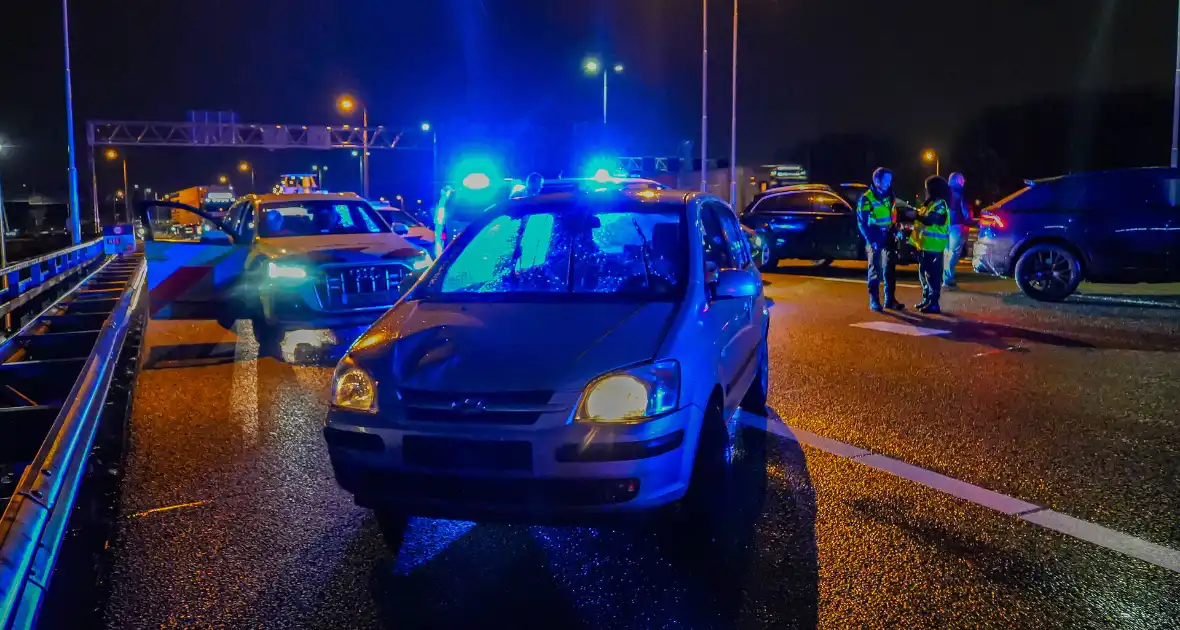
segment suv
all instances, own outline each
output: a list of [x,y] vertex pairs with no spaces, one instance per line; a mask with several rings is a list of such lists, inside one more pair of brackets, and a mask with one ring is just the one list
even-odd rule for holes
[[[141,221],[148,226],[144,243],[152,318],[215,318],[223,322],[250,317],[258,342],[269,351],[290,329],[329,329],[368,325],[394,304],[432,262],[428,255],[396,234],[368,203],[354,194],[254,194],[240,199],[229,209],[224,220],[178,202],[146,201],[140,204]],[[198,241],[157,240],[148,215],[151,206],[181,207],[205,219]]]
[[1121,283],[1180,281],[1180,168],[1144,168],[1070,175],[1027,183],[1026,187],[981,211],[979,236],[972,258],[975,271],[1014,278],[1024,294],[1041,301],[1061,301],[1073,293],[1083,279],[1094,282]]
[[[335,370],[324,436],[337,482],[363,506],[373,508],[386,540],[396,544],[409,516],[545,521],[649,513],[684,499],[690,514],[703,515],[725,480],[727,421],[740,407],[764,414],[768,375],[767,333],[769,317],[761,279],[734,212],[720,199],[696,192],[615,190],[550,194],[506,202],[488,210],[459,235],[417,285],[354,344]],[[496,357],[511,357],[511,369],[495,366]]]

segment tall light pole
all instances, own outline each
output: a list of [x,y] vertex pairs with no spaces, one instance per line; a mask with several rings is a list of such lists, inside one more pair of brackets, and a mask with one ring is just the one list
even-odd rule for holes
[[438,161],[437,138],[437,133],[429,122],[424,121],[420,125],[421,131],[430,133],[432,144],[432,174],[431,189],[439,183],[438,173]]
[[240,172],[244,173],[248,171],[250,175],[250,180],[251,184],[250,189],[251,193],[255,192],[255,171],[253,165],[245,161],[240,161],[238,167]]
[[[129,191],[127,170],[127,161],[124,156],[122,160],[123,182],[124,184],[123,191]],[[130,201],[130,196],[129,192],[124,195],[126,217],[129,224],[132,220],[131,218]],[[105,152],[106,159],[110,161],[116,160],[120,157],[118,153],[115,149],[111,148]],[[114,217],[116,223],[118,218]]]
[[1176,168],[1180,159],[1180,2],[1178,2],[1177,33],[1177,50],[1175,67],[1174,90],[1173,127],[1170,166]]
[[[68,0],[62,0],[64,44],[65,80],[66,87],[68,152],[70,227],[72,243],[78,245],[81,241],[80,208],[77,173],[75,158],[75,139],[72,103],[72,88],[69,46]],[[94,227],[97,232],[98,225]]]
[[708,18],[707,8],[708,0],[702,0],[702,98],[701,133],[701,178],[700,187],[702,192],[707,192],[707,126],[708,62],[708,52],[707,48],[708,38],[707,22]]
[[[0,186],[0,267],[7,267],[7,262],[6,245],[7,219],[3,201],[3,195],[2,186]],[[0,280],[1,285],[4,289],[8,289],[7,280],[7,275],[4,275]],[[4,158],[5,149],[6,145],[0,141],[0,159]]]
[[592,75],[597,74],[601,71],[603,81],[602,90],[602,104],[603,126],[607,125],[608,119],[608,79],[610,72],[621,73],[625,70],[622,63],[616,63],[609,68],[600,63],[597,59],[592,58],[586,60],[583,64],[583,68],[587,74]]
[[736,209],[737,201],[737,175],[736,152],[736,140],[737,120],[736,116],[737,94],[737,75],[738,35],[738,10],[739,0],[733,0],[733,25],[732,48],[731,93],[731,121],[730,166],[730,195],[729,200],[731,207]]
[[361,157],[359,150],[351,150],[351,156],[358,159],[358,184],[363,188],[364,172],[363,160]]
[[940,157],[938,153],[932,149],[926,149],[923,154],[924,161],[935,164],[935,175],[940,177]]
[[359,104],[357,99],[353,95],[346,94],[340,96],[337,100],[337,108],[343,113],[348,114],[354,112],[359,105],[362,111],[362,152],[361,156],[362,162],[362,195],[365,199],[369,197],[369,190],[370,172],[369,165],[367,105]]

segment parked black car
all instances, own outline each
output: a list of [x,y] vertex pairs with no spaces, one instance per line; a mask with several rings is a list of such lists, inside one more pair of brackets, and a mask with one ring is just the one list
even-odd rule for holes
[[[756,196],[742,214],[741,223],[755,231],[768,246],[763,270],[772,269],[783,259],[805,259],[825,267],[835,260],[862,260],[866,259],[865,244],[857,227],[855,212],[849,201],[825,185],[798,185],[769,190]],[[908,244],[903,250],[900,260],[901,264],[912,264],[917,260]]]
[[1082,280],[1111,283],[1161,282],[1180,281],[1180,168],[1143,168],[1127,170],[1076,174],[1027,183],[1026,187],[982,211],[979,238],[972,257],[975,271],[1003,276],[1014,276],[1022,291],[1037,300],[1061,301],[1074,292]]

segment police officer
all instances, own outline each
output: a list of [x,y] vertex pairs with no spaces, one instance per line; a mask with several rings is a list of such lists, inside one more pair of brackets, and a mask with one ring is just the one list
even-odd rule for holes
[[544,180],[543,176],[536,172],[532,172],[526,177],[524,197],[533,197],[539,195],[544,184]]
[[917,249],[919,258],[919,276],[923,293],[923,300],[914,307],[922,313],[937,314],[941,312],[939,301],[943,276],[944,251],[948,245],[950,188],[946,180],[939,176],[931,176],[925,182],[926,198],[921,207],[917,209],[913,230],[910,236],[910,242]]
[[949,237],[948,246],[944,263],[943,284],[949,291],[957,288],[955,269],[962,255],[972,216],[971,209],[964,195],[965,179],[961,173],[955,172],[948,177],[948,182],[950,189],[950,197],[948,202],[950,217],[948,233]]
[[867,282],[871,310],[882,311],[878,288],[883,278],[884,286],[885,307],[896,310],[904,310],[904,306],[895,299],[895,282],[896,252],[892,243],[897,215],[897,203],[892,188],[892,172],[884,167],[875,169],[872,176],[872,184],[858,202],[857,213],[857,222],[860,232],[866,243],[868,266]]

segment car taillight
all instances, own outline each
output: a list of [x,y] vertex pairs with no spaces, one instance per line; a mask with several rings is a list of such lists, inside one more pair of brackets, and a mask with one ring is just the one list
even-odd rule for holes
[[999,229],[1003,229],[1005,226],[1003,219],[998,215],[994,213],[985,211],[981,213],[980,220],[980,227],[991,227]]

